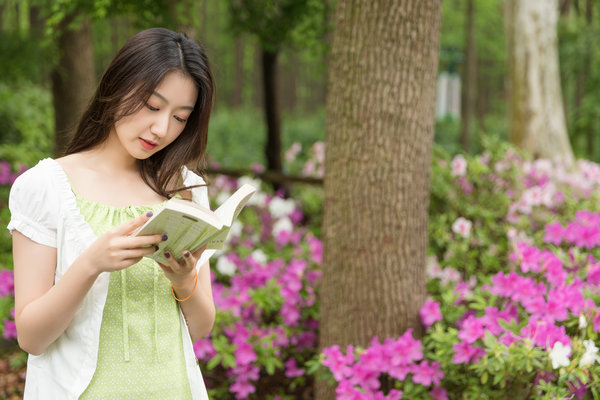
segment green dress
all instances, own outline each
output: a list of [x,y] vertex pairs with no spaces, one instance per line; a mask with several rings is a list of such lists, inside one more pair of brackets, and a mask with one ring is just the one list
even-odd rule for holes
[[[185,366],[181,334],[179,307],[171,294],[170,283],[156,262],[144,257],[140,262],[126,269],[111,273],[107,298],[103,312],[96,370],[89,385],[80,398],[88,400],[97,399],[162,399],[192,399]],[[108,230],[150,210],[157,211],[163,205],[147,206],[111,207],[76,196],[80,211],[98,237]]]

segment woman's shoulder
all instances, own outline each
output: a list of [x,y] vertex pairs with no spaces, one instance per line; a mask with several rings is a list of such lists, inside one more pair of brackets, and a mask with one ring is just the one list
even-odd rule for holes
[[18,188],[24,186],[26,187],[32,185],[38,188],[54,186],[54,178],[57,172],[56,167],[57,167],[55,159],[47,158],[41,160],[34,166],[28,169],[18,176],[12,186]]

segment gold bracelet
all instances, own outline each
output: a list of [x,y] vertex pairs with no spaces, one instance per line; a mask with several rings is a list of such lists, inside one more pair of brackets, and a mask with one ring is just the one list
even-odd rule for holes
[[189,299],[194,293],[197,285],[198,280],[198,276],[196,271],[195,282],[192,291],[188,296],[182,299],[180,299],[175,295],[174,291],[174,287],[171,283],[171,289],[173,298],[177,301],[179,302],[183,302]]

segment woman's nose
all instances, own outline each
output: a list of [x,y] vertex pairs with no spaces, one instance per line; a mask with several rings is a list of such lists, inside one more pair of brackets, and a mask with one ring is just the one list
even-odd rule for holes
[[169,115],[166,113],[157,113],[156,118],[153,119],[152,124],[150,128],[151,132],[156,135],[161,137],[165,135],[168,131],[169,119]]

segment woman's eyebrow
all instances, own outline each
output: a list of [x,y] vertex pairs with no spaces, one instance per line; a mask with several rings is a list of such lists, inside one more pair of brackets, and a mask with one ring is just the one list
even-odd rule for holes
[[[153,94],[158,97],[163,101],[168,104],[169,102],[165,97],[156,91],[153,91]],[[180,106],[182,107],[177,107],[179,108],[188,110],[193,111],[195,107],[191,106]]]

